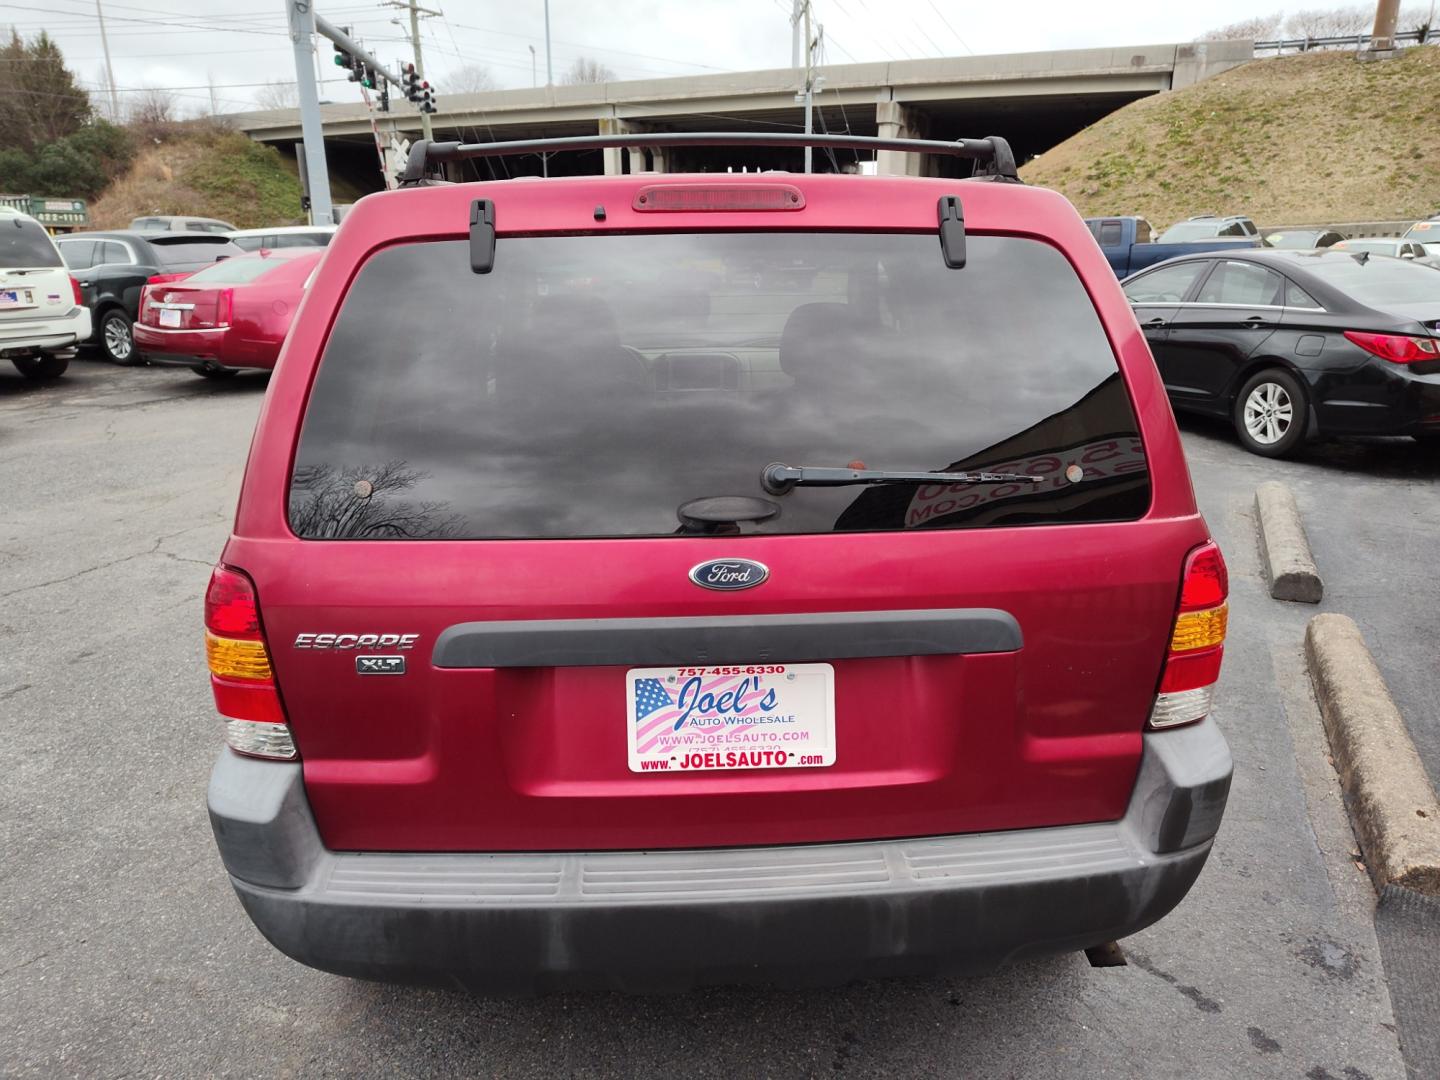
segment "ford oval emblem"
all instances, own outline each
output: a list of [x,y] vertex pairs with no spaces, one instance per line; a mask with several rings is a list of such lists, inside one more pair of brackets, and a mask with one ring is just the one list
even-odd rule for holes
[[690,570],[689,577],[696,584],[705,588],[722,591],[732,591],[750,588],[759,585],[767,579],[769,571],[766,566],[756,561],[744,559],[717,559],[703,562]]

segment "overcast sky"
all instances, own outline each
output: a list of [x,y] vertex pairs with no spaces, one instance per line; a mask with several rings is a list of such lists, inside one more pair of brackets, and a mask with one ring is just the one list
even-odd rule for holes
[[[1000,4],[987,0],[814,0],[815,15],[825,28],[826,58],[831,63],[1182,41],[1255,13],[1255,4],[1234,0],[1182,5],[1144,0],[1109,0],[1099,5],[1080,5],[1071,0],[1033,0]],[[102,0],[117,86],[124,91],[147,86],[173,88],[187,109],[209,111],[210,83],[222,112],[251,107],[257,83],[295,77],[282,0]],[[786,66],[790,60],[789,0],[551,0],[552,55],[556,77],[580,54],[595,57],[624,80]],[[421,34],[428,74],[444,102],[446,72],[466,63],[484,65],[503,88],[531,85],[531,46],[536,47],[538,82],[545,84],[543,0],[420,0],[443,15],[424,20]],[[92,87],[105,78],[95,0],[0,0],[0,26],[10,23],[27,37],[44,28],[58,41],[71,67]],[[408,23],[399,9],[374,0],[317,0],[317,10],[337,24],[347,24],[386,63],[408,56]],[[358,89],[342,79],[326,82],[321,97],[339,101],[358,100]],[[321,69],[328,80],[334,68],[325,42]]]

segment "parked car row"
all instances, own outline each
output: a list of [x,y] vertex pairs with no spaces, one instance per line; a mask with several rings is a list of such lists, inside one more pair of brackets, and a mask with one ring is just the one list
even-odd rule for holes
[[1216,217],[1207,214],[1175,225],[1156,238],[1149,222],[1141,217],[1110,217],[1085,219],[1117,277],[1122,279],[1151,265],[1179,255],[1204,250],[1221,250],[1254,248],[1263,245],[1254,222],[1245,217]]
[[1344,250],[1337,244],[1327,250],[1203,253],[1172,259],[1122,282],[1151,350],[1174,408],[1230,418],[1243,447],[1262,456],[1282,456],[1294,452],[1306,438],[1336,435],[1410,435],[1426,441],[1440,436],[1440,273],[1411,261]]
[[[149,362],[182,364],[209,378],[224,378],[243,368],[272,368],[309,274],[336,228],[300,226],[239,230],[221,220],[172,216],[137,218],[127,230],[79,232],[52,238],[38,222],[15,207],[0,207],[0,355],[11,360],[24,375],[40,381],[60,377],[82,343],[94,346],[108,361],[123,365]],[[163,286],[177,295],[146,304],[153,290]],[[188,280],[199,277],[198,289]]]

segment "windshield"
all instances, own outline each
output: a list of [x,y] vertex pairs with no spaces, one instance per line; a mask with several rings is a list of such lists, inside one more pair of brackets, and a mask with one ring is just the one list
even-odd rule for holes
[[1335,246],[1339,250],[1355,252],[1362,251],[1383,254],[1393,254],[1397,251],[1399,243],[1398,239],[1348,239]]
[[7,216],[0,219],[0,269],[26,269],[59,267],[64,265],[53,242],[42,226],[31,219]]
[[186,284],[223,285],[242,284],[254,281],[269,272],[284,266],[285,260],[253,256],[228,259],[197,271],[186,279]]
[[1403,234],[1404,238],[1419,241],[1428,245],[1433,242],[1440,242],[1440,218],[1417,222],[1413,225]]
[[[798,533],[1129,519],[1142,515],[1150,502],[1146,465],[1127,391],[1090,299],[1067,260],[1044,242],[970,236],[966,269],[946,270],[934,235],[701,233],[590,237],[502,238],[491,274],[472,274],[465,241],[414,243],[384,249],[366,262],[343,304],[310,396],[290,494],[290,522],[298,535],[321,538],[662,536],[676,534],[682,504],[715,495],[771,499],[781,512],[728,531]],[[760,478],[771,462],[891,470],[986,470],[1044,475],[1044,483],[973,486],[911,483],[865,488],[804,487],[767,495]]]
[[1440,274],[1435,269],[1397,259],[1369,259],[1362,262],[1352,257],[1336,258],[1324,257],[1307,266],[1308,270],[1327,284],[1342,291],[1364,304],[1383,310],[1398,304],[1432,303],[1440,305]]
[[1273,248],[1292,250],[1306,250],[1315,248],[1325,234],[1320,231],[1291,231],[1282,233],[1272,233],[1265,236],[1266,245]]
[[1184,222],[1171,226],[1160,235],[1157,242],[1162,243],[1183,242],[1216,238],[1222,226],[1218,221],[1209,220],[1205,221]]

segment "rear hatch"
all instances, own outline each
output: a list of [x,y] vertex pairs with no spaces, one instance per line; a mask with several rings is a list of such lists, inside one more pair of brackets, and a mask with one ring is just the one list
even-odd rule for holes
[[21,342],[29,336],[41,337],[58,330],[50,324],[68,314],[77,306],[74,290],[68,271],[44,228],[31,219],[8,216],[0,217],[0,343],[7,341]]
[[[1077,272],[1056,247],[1032,237],[971,235],[965,269],[947,270],[932,229],[926,233],[784,231],[501,236],[491,273],[473,274],[466,241],[434,239],[383,246],[362,261],[334,322],[306,406],[287,496],[292,539],[232,546],[227,558],[254,574],[277,681],[304,766],[308,796],[330,847],[367,850],[554,850],[760,844],[954,833],[1112,819],[1124,813],[1167,644],[1185,552],[1204,535],[1197,517],[1151,520],[1151,467],[1117,358]],[[767,490],[761,476],[770,463],[862,470],[1015,472],[1040,482],[915,482]]]

